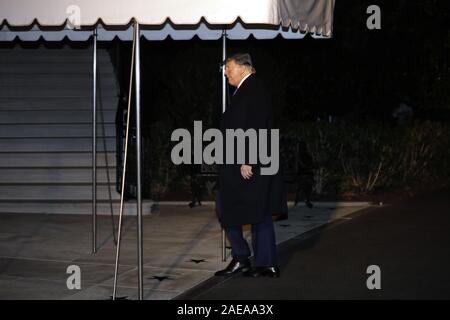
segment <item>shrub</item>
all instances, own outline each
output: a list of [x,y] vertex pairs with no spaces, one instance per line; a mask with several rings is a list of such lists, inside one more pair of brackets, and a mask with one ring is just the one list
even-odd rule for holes
[[450,158],[449,151],[450,147],[449,138],[450,128],[448,124],[429,122],[414,122],[400,126],[376,122],[352,123],[343,122],[337,123],[326,123],[322,122],[292,125],[286,132],[290,135],[294,135],[305,141],[314,161],[315,181],[315,192],[321,194],[332,186],[338,192],[350,192],[358,194],[370,194],[377,190],[403,186],[420,181],[430,183],[436,181],[447,182],[450,176],[448,163]]

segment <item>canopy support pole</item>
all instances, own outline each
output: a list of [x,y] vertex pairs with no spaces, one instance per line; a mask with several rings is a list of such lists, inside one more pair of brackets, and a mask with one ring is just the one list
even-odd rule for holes
[[124,151],[122,164],[123,164],[122,170],[121,189],[121,193],[119,213],[119,220],[117,240],[116,253],[115,267],[112,300],[116,299],[117,290],[118,272],[120,255],[121,241],[121,237],[123,214],[124,195],[125,185],[126,173],[128,154],[128,146],[130,126],[131,104],[131,98],[133,82],[133,76],[135,52],[136,42],[136,28],[133,32],[131,63],[130,72],[129,87],[127,103],[127,111],[126,130]]
[[[225,69],[225,65],[223,65],[222,70],[222,112],[224,113],[226,109],[227,98],[226,91],[226,84]],[[227,33],[226,35],[226,30],[223,30],[222,35],[222,61],[225,62],[227,56],[226,53],[226,39]],[[226,236],[225,231],[222,227],[222,261],[226,261]]]
[[97,28],[95,28],[93,34],[93,100],[92,123],[92,253],[96,254],[97,250],[97,196],[96,192],[97,186],[97,122],[96,116],[97,112]]
[[138,290],[139,300],[143,300],[143,244],[142,205],[141,182],[141,116],[140,93],[141,81],[140,74],[140,32],[139,23],[135,21],[136,37],[135,66],[135,89],[136,111],[136,137],[137,181],[137,217],[138,261]]
[[[222,112],[225,112],[226,108],[227,99],[226,94],[226,83],[225,70],[225,66],[223,66],[222,71]],[[226,39],[227,35],[226,30],[223,30],[222,35],[222,60],[224,63],[227,57],[226,51],[227,51],[226,43]]]

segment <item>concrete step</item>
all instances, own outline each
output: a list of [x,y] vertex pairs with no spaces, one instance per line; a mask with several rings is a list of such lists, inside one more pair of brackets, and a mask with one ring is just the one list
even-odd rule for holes
[[81,92],[68,88],[60,91],[54,91],[46,90],[42,91],[34,90],[29,92],[25,92],[19,89],[13,90],[4,91],[0,91],[0,99],[5,98],[21,99],[26,98],[30,99],[39,98],[44,98],[44,99],[52,97],[55,98],[87,98],[92,99],[92,90],[88,90]]
[[[74,86],[68,86],[64,84],[56,85],[55,87],[44,85],[42,87],[38,86],[31,87],[13,86],[4,86],[0,92],[0,97],[44,97],[52,96],[59,97],[88,97],[92,96],[92,85],[87,82]],[[113,92],[116,93],[116,85],[103,87],[103,91]]]
[[[25,168],[29,167],[34,168],[53,168],[76,167],[92,167],[92,157],[91,152],[86,152],[64,153],[47,153],[43,152],[29,153],[0,153],[0,168]],[[113,152],[104,153],[100,151],[97,155],[97,166],[104,167],[107,163],[109,167],[114,167],[116,164],[116,154]]]
[[[92,139],[88,138],[6,138],[4,139],[0,139],[0,148],[1,152],[82,152],[91,151],[92,147]],[[103,151],[114,152],[116,147],[116,142],[115,137],[108,137],[106,138],[98,138],[97,149],[99,152]]]
[[[62,201],[60,200],[69,201],[77,201],[81,200],[88,201],[92,199],[92,187],[90,183],[83,185],[21,185],[10,185],[8,186],[0,185],[0,200],[15,201]],[[97,199],[106,201],[113,200],[120,200],[120,195],[116,192],[115,185],[98,185],[97,190]]]
[[[92,124],[0,124],[0,138],[5,138],[48,137],[48,138],[52,137],[56,138],[63,137],[92,137]],[[97,136],[115,137],[115,124],[98,124],[97,129]]]
[[[63,110],[41,111],[34,110],[28,111],[12,111],[0,110],[0,124],[44,124],[83,123],[87,124],[92,122],[92,111],[84,110]],[[97,116],[97,121],[100,122],[104,121],[106,125],[115,123],[115,112],[107,110],[109,111],[100,112]]]
[[[43,75],[57,75],[61,76],[68,75],[75,75],[86,76],[92,78],[92,71],[93,67],[92,63],[80,62],[72,62],[69,64],[66,62],[58,62],[37,64],[33,63],[28,63],[25,61],[9,61],[11,62],[0,61],[0,70],[2,70],[1,76],[16,75],[38,74]],[[113,73],[113,67],[109,62],[99,61],[97,63],[97,71],[100,76],[106,76]]]
[[[92,183],[92,168],[88,167],[84,168],[57,168],[59,169],[51,168],[23,168],[19,169],[5,168],[0,168],[0,185],[3,184],[52,184],[88,183]],[[111,167],[108,171],[106,168],[97,168],[97,183],[115,183],[116,179],[116,169]]]
[[[37,110],[37,111],[48,110],[75,110],[79,111],[92,110],[93,99],[91,95],[82,97],[78,96],[68,97],[57,97],[53,96],[47,97],[0,97],[0,111]],[[109,110],[116,111],[118,99],[114,92],[108,92],[108,95],[98,96],[99,99],[97,105],[98,110]]]
[[[51,88],[55,90],[58,90],[67,86],[84,90],[88,88],[92,89],[93,82],[92,75],[86,74],[76,74],[70,73],[62,75],[60,74],[34,74],[30,77],[31,73],[25,74],[18,74],[17,73],[10,75],[0,75],[0,87],[4,90],[9,90],[14,87],[28,89],[35,87],[40,88]],[[107,90],[116,86],[116,81],[112,74],[102,75],[98,83],[102,89]]]
[[[77,213],[91,213],[92,183],[92,138],[92,46],[77,48],[66,46],[46,46],[38,45],[25,48],[19,46],[9,49],[0,49],[0,152],[0,212]],[[99,87],[98,93],[97,162],[97,198],[101,202],[98,207],[100,211],[111,213],[111,207],[118,208],[119,195],[115,189],[116,174],[115,135],[115,121],[118,88],[109,55],[106,50],[99,50],[98,55]]]
[[[39,202],[24,202],[4,201],[0,201],[0,213],[26,213],[49,214],[92,214],[92,201],[67,202],[65,201]],[[112,214],[118,216],[120,211],[120,200],[114,200],[111,202],[97,202],[97,215],[110,215]],[[129,200],[124,202],[124,215],[137,215],[136,204],[136,200]],[[149,200],[143,200],[142,205],[142,215],[150,215],[152,206],[156,202]],[[116,226],[118,225],[118,220],[115,220]]]

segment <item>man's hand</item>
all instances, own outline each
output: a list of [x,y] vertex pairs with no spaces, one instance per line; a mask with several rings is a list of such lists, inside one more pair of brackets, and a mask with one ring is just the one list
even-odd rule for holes
[[252,167],[247,165],[242,164],[240,170],[242,175],[244,179],[249,179],[251,178],[253,174],[252,171]]

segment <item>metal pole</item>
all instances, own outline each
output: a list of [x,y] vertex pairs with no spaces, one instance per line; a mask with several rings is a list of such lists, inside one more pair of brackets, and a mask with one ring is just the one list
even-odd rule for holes
[[[225,112],[226,108],[226,102],[227,104],[226,97],[227,97],[226,92],[226,83],[225,70],[225,66],[223,66],[222,69],[222,112]],[[222,61],[225,62],[227,56],[226,53],[226,30],[223,30],[222,35],[222,46],[223,44],[222,53]],[[226,261],[226,237],[224,229],[222,227],[222,261]]]
[[[225,112],[226,108],[226,102],[227,104],[226,97],[226,88],[227,82],[226,84],[225,70],[225,66],[223,66],[222,71],[222,112]],[[225,62],[227,56],[226,53],[226,30],[223,30],[222,35],[222,46],[223,44],[222,53],[222,61]]]
[[92,253],[96,254],[97,250],[97,205],[96,207],[97,197],[96,193],[97,185],[97,144],[96,146],[97,138],[97,120],[96,116],[97,106],[97,27],[93,33],[93,38],[94,42],[93,49],[93,102],[92,125]]
[[129,133],[130,125],[131,103],[132,86],[133,80],[134,58],[135,54],[136,34],[134,29],[133,38],[131,59],[130,78],[128,96],[127,118],[126,125],[126,132],[124,153],[123,162],[121,186],[120,211],[119,209],[119,222],[117,240],[116,255],[115,266],[114,279],[112,300],[116,299],[118,272],[120,254],[122,222],[125,184],[127,162],[128,148]]
[[135,88],[136,110],[136,136],[137,180],[137,209],[138,253],[138,282],[139,300],[143,300],[143,243],[142,236],[143,232],[142,219],[142,206],[141,183],[141,134],[140,117],[141,113],[140,108],[140,68],[140,34],[139,23],[135,21],[136,35],[135,79]]

